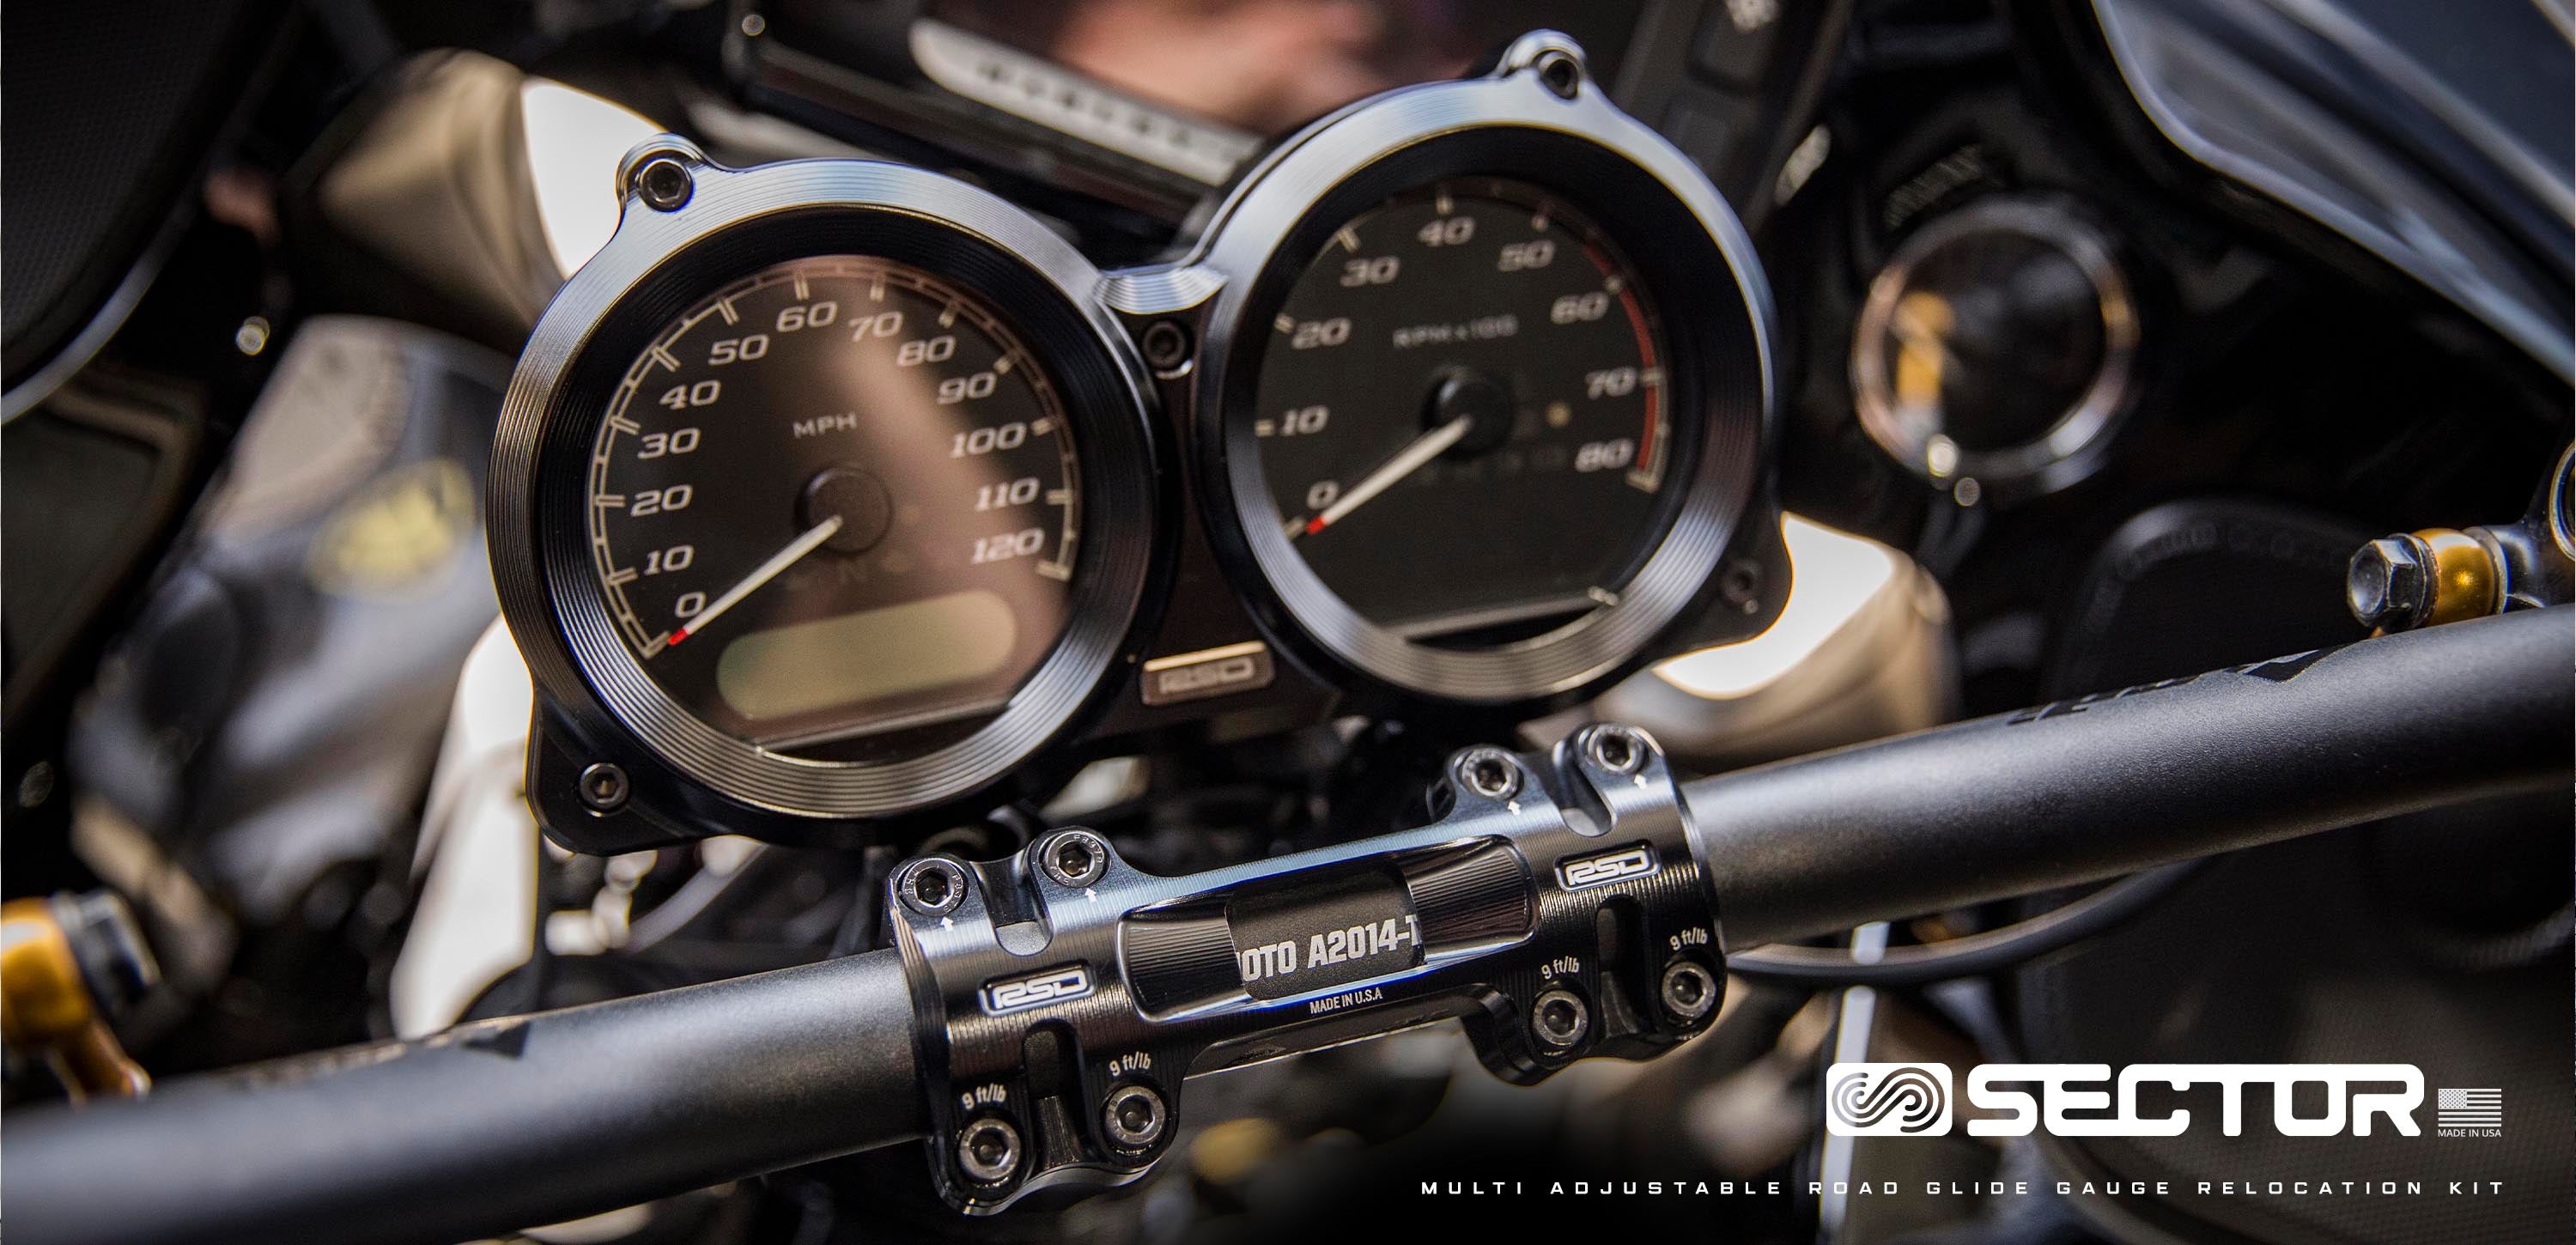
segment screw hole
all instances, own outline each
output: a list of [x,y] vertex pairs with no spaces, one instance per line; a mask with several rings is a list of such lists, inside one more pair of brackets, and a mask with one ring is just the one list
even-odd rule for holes
[[1147,363],[1157,370],[1168,371],[1179,367],[1188,361],[1191,344],[1190,332],[1176,321],[1156,321],[1146,329],[1141,342],[1141,349]]
[[1104,1119],[1112,1142],[1123,1149],[1140,1150],[1151,1146],[1163,1136],[1167,1121],[1164,1102],[1154,1090],[1143,1085],[1131,1084],[1115,1090],[1106,1105]]
[[1497,748],[1479,747],[1469,751],[1456,762],[1454,772],[1459,782],[1487,799],[1506,799],[1516,792],[1520,783],[1519,770],[1510,756]]
[[968,1124],[960,1137],[957,1153],[959,1163],[969,1178],[981,1183],[992,1184],[1008,1179],[1018,1168],[1020,1160],[1020,1138],[1015,1128],[1003,1120],[987,1116]]
[[1540,1044],[1550,1050],[1563,1051],[1573,1048],[1582,1040],[1589,1027],[1588,1009],[1579,997],[1566,989],[1552,989],[1539,996],[1531,1013],[1531,1021]]
[[1704,967],[1689,959],[1679,957],[1666,966],[1661,978],[1661,995],[1664,1006],[1671,1014],[1686,1023],[1694,1023],[1705,1017],[1715,1008],[1718,998],[1717,982]]
[[1107,845],[1087,831],[1073,829],[1063,831],[1037,845],[1035,858],[1044,873],[1057,884],[1068,887],[1087,887],[1098,881],[1105,872],[1109,856]]
[[689,200],[693,188],[692,177],[686,166],[676,159],[664,155],[649,161],[637,176],[640,195],[647,204],[657,210],[667,212],[676,210]]
[[1760,564],[1747,560],[1740,560],[1728,564],[1721,573],[1719,583],[1720,594],[1728,603],[1748,613],[1759,606],[1758,598],[1763,582],[1763,572]]
[[914,896],[927,906],[937,907],[945,903],[949,896],[951,888],[949,880],[941,870],[922,870],[914,879]]
[[621,767],[612,763],[600,762],[586,767],[578,778],[577,789],[584,803],[595,811],[608,812],[621,807],[628,797],[630,789],[628,777]]
[[1572,56],[1560,51],[1548,53],[1537,66],[1541,82],[1553,93],[1564,99],[1573,99],[1579,91],[1582,74],[1581,67]]

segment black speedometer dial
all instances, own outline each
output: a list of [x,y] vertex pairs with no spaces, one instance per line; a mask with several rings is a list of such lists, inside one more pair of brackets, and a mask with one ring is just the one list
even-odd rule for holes
[[1676,452],[1660,331],[1650,291],[1616,246],[1575,207],[1522,181],[1467,177],[1407,191],[1345,222],[1293,278],[1266,334],[1250,411],[1260,468],[1283,533],[1325,586],[1376,627],[1423,644],[1485,645],[1536,633],[1618,601],[1622,586],[1661,539],[1667,508],[1661,504]]
[[897,737],[916,748],[925,733],[951,737],[996,714],[1053,648],[1066,627],[1080,524],[1080,475],[1074,434],[1055,383],[1010,327],[975,295],[917,268],[877,258],[819,257],[774,265],[716,291],[661,328],[629,369],[594,436],[586,497],[591,554],[610,616],[644,672],[670,700],[721,731],[767,750],[826,759],[865,758]]

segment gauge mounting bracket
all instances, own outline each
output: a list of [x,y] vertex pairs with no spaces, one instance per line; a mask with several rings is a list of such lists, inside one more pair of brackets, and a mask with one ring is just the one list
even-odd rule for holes
[[1657,745],[1640,730],[1607,723],[1589,726],[1547,751],[1520,755],[1481,745],[1452,755],[1431,794],[1432,819],[1413,830],[1177,878],[1141,873],[1090,830],[1059,828],[1001,861],[920,856],[890,873],[883,903],[912,989],[919,1065],[928,1089],[930,1169],[943,1199],[966,1214],[994,1214],[1038,1189],[1115,1187],[1145,1174],[1178,1135],[1184,1078],[1456,1018],[1490,1071],[1508,1082],[1531,1085],[1584,1058],[1648,1059],[1705,1030],[1716,1018],[1725,980],[1720,933],[1697,828]]

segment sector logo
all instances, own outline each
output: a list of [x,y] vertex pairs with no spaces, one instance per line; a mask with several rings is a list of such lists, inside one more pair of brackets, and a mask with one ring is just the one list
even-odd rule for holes
[[1936,1063],[1852,1063],[1831,1064],[1826,1079],[1828,1132],[1841,1136],[1934,1136],[1948,1133],[1952,1122],[1952,1075],[1948,1065]]

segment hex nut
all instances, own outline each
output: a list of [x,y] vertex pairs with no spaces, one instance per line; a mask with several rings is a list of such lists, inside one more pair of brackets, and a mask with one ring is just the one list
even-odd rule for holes
[[2394,633],[2420,627],[2431,610],[2434,585],[2431,552],[2421,539],[2412,535],[2394,535],[2373,540],[2356,552],[2349,563],[2347,577],[2347,602],[2354,617],[2364,626]]

